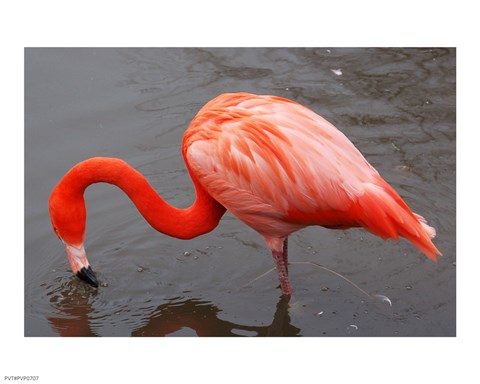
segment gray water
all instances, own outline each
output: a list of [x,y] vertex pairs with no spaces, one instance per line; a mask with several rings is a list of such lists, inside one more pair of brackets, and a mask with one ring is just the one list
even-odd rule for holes
[[[34,49],[25,50],[25,336],[268,336],[456,336],[456,224],[455,220],[456,140],[456,49],[332,49]],[[259,277],[273,267],[273,259],[260,236],[228,213],[213,232],[189,241],[172,239],[151,229],[120,189],[99,183],[86,190],[87,212],[86,252],[102,286],[95,290],[72,276],[63,245],[52,232],[48,212],[48,195],[67,170],[81,160],[97,155],[123,158],[146,176],[156,190],[172,205],[186,207],[194,201],[194,190],[180,152],[183,132],[202,105],[219,94],[239,91],[284,96],[307,106],[342,130],[381,174],[396,189],[414,211],[426,217],[437,230],[436,245],[444,255],[434,264],[405,240],[385,242],[361,229],[337,231],[312,226],[290,236],[290,276],[295,296],[290,303],[282,301],[275,271]],[[348,278],[357,288],[333,273],[304,262],[317,263]],[[362,291],[387,296],[392,304],[367,296]]]

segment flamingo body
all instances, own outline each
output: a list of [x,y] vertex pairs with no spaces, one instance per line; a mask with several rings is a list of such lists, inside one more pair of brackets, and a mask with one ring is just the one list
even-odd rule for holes
[[319,225],[329,228],[363,227],[384,239],[389,238],[398,239],[399,235],[407,238],[433,260],[438,252],[430,240],[435,231],[419,216],[415,216],[399,196],[381,177],[343,133],[323,118],[301,105],[286,99],[272,96],[261,96],[242,93],[221,95],[205,105],[194,119],[185,134],[183,144],[184,157],[195,177],[209,193],[213,197],[236,216],[263,236],[270,248],[280,251],[286,236],[308,225]]
[[246,93],[222,94],[206,104],[198,113],[184,134],[182,150],[185,161],[196,189],[196,199],[192,207],[181,209],[170,206],[157,194],[142,175],[120,159],[98,158],[90,159],[78,164],[69,171],[53,191],[50,200],[50,212],[55,233],[65,242],[73,271],[86,280],[92,280],[90,267],[83,247],[86,212],[82,192],[92,183],[105,182],[117,185],[128,195],[148,222],[160,232],[179,238],[191,238],[215,229],[226,209],[263,236],[274,258],[283,294],[291,296],[291,288],[288,279],[288,235],[306,226],[318,225],[334,229],[356,227],[362,227],[384,239],[405,237],[430,258],[434,260],[440,253],[431,240],[436,231],[420,216],[413,213],[394,190],[366,160],[350,141],[330,123],[307,108],[287,99],[273,96],[260,96]]

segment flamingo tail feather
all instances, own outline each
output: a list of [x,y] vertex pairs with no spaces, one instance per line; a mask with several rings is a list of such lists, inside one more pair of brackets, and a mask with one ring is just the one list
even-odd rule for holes
[[399,236],[406,238],[430,259],[436,261],[436,256],[442,254],[435,246],[431,240],[436,234],[435,229],[427,224],[427,221],[421,216],[411,211],[395,190],[382,180],[382,182],[378,184],[369,183],[365,185],[365,193],[358,199],[358,206],[361,225],[371,232],[385,239],[392,238],[396,241]]

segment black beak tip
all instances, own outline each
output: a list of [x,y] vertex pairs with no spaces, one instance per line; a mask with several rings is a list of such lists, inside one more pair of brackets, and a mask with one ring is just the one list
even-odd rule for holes
[[76,275],[82,280],[83,280],[92,286],[96,288],[98,288],[98,281],[95,275],[95,274],[90,266],[86,267],[81,267],[83,268],[79,271],[78,271]]

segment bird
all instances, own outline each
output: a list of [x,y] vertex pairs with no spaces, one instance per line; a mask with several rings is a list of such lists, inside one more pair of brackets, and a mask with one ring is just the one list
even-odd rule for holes
[[283,97],[240,92],[222,94],[209,101],[201,108],[184,133],[181,148],[183,157],[195,189],[195,200],[189,208],[178,208],[170,205],[156,192],[143,175],[123,160],[116,158],[96,157],[85,160],[73,166],[52,190],[49,201],[49,211],[54,232],[64,243],[71,268],[74,274],[94,287],[98,287],[98,281],[87,258],[84,243],[87,215],[83,191],[90,185],[101,182],[115,185],[125,192],[148,223],[159,232],[178,239],[190,239],[210,232],[216,228],[227,210],[262,236],[273,257],[283,297],[289,298],[293,295],[288,273],[288,236],[308,226],[320,226],[331,229],[344,229],[361,227],[385,240],[405,238],[434,262],[441,254],[431,240],[437,233],[422,216],[412,212],[402,198],[380,175],[346,136],[332,124],[307,107]]

